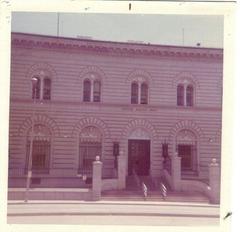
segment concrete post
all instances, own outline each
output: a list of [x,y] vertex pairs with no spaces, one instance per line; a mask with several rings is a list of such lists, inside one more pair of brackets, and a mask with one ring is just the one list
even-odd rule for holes
[[173,186],[173,190],[180,190],[181,186],[180,187],[181,181],[181,156],[180,158],[177,154],[171,157],[171,173]]
[[96,158],[96,161],[93,162],[93,168],[92,185],[92,200],[96,200],[94,201],[100,200],[101,196],[102,177],[102,163],[99,159],[98,155]]
[[126,185],[126,160],[124,155],[122,154],[117,157],[118,159],[118,189],[125,189]]
[[210,202],[214,204],[219,204],[220,202],[220,169],[219,164],[218,164],[216,159],[212,159],[212,160],[209,166],[209,176],[210,194]]

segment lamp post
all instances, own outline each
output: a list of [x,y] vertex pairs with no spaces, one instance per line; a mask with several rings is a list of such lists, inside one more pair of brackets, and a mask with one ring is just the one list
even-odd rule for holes
[[[29,193],[30,185],[32,174],[32,156],[33,150],[34,132],[34,125],[35,109],[33,109],[32,118],[32,124],[30,138],[30,145],[28,161],[27,168],[27,176],[26,185],[25,200],[23,201],[27,202],[28,201],[28,197]],[[36,94],[36,88],[38,80],[36,77],[33,77],[31,80],[32,84],[33,96],[33,103],[35,106]]]

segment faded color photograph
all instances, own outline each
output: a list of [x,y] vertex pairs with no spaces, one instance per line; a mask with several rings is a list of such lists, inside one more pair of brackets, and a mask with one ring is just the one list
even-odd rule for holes
[[8,212],[8,224],[64,224],[97,225],[179,226],[219,226],[220,199],[223,63],[223,16],[205,15],[190,15],[58,13],[12,12],[9,140]]

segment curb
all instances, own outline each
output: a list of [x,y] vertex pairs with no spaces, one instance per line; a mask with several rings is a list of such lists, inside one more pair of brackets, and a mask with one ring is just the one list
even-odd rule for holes
[[31,201],[31,200],[27,202],[27,203],[23,201],[8,201],[8,205],[42,205],[47,204],[54,205],[58,204],[67,205],[77,204],[82,205],[128,205],[133,205],[152,206],[183,206],[188,207],[186,206],[193,207],[212,208],[220,208],[220,204],[206,204],[186,202],[170,202],[164,201],[166,202],[162,202],[142,201],[144,202],[136,201],[87,201],[39,201]]
[[101,212],[97,213],[95,212],[91,213],[71,212],[67,213],[64,212],[60,213],[13,213],[7,214],[8,217],[27,216],[72,216],[76,215],[81,216],[79,215],[90,216],[152,216],[171,217],[186,217],[205,218],[219,218],[220,220],[220,215],[213,215],[193,214],[174,214],[154,213],[119,213],[115,212],[109,213]]

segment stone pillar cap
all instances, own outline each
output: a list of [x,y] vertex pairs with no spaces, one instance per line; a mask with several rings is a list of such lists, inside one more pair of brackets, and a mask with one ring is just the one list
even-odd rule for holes
[[217,159],[216,158],[212,158],[211,163],[210,165],[213,166],[218,166]]

